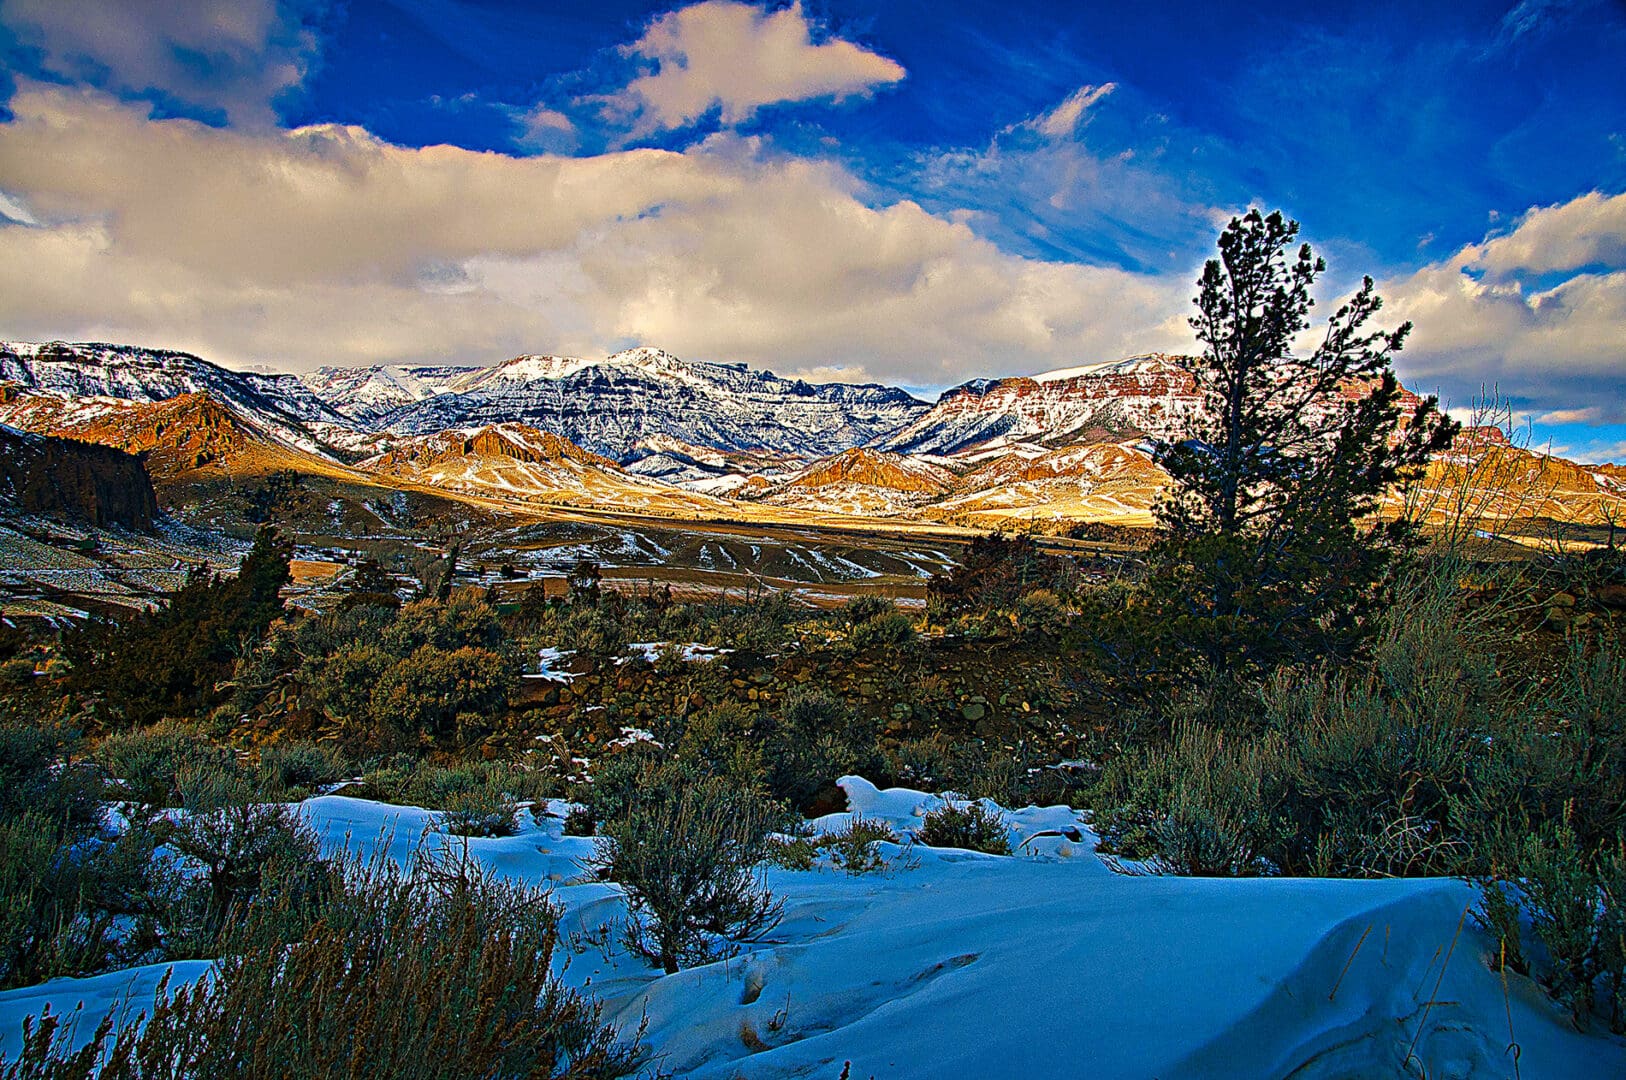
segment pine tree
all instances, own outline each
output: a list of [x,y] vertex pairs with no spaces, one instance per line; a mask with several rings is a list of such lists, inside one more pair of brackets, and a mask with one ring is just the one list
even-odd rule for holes
[[1156,510],[1165,535],[1155,547],[1153,591],[1182,639],[1220,669],[1346,652],[1359,642],[1362,617],[1371,608],[1390,558],[1414,535],[1411,522],[1376,518],[1386,491],[1449,444],[1458,427],[1439,412],[1435,398],[1423,399],[1404,417],[1405,393],[1390,366],[1412,326],[1386,331],[1367,327],[1382,305],[1371,278],[1333,314],[1314,349],[1300,355],[1294,346],[1310,326],[1311,288],[1326,266],[1305,243],[1291,256],[1299,224],[1254,210],[1230,223],[1217,242],[1221,256],[1205,264],[1191,323],[1204,349],[1188,366],[1205,406],[1180,441],[1160,443],[1155,456],[1174,482]]
[[101,695],[110,719],[133,725],[146,725],[166,717],[194,715],[219,703],[223,696],[217,684],[229,673],[231,662],[246,644],[264,635],[273,620],[283,613],[282,589],[289,581],[293,544],[272,526],[263,526],[234,578],[224,578],[200,564],[190,571],[183,586],[154,611],[135,614],[121,623],[98,621],[63,635],[63,650],[72,665],[71,688]]

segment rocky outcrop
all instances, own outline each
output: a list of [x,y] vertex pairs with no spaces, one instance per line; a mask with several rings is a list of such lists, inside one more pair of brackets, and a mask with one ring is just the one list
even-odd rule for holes
[[194,393],[151,404],[133,404],[92,420],[74,424],[59,432],[70,437],[101,443],[143,455],[150,472],[163,476],[177,475],[218,463],[230,464],[252,451],[272,441],[252,423],[204,393]]
[[860,448],[855,448],[815,462],[787,477],[784,482],[786,487],[812,489],[841,484],[855,484],[909,493],[939,494],[947,491],[954,475],[942,466],[901,455]]
[[598,468],[619,471],[619,467],[610,459],[583,449],[567,439],[519,423],[506,423],[473,429],[454,430],[401,441],[384,454],[364,462],[365,467],[377,472],[390,473],[406,468],[417,470],[467,459],[501,457],[528,464],[542,464],[570,461]]
[[75,440],[39,435],[0,425],[0,498],[20,512],[52,516],[99,527],[118,526],[152,532],[159,512],[156,496],[144,465],[137,456],[109,447]]

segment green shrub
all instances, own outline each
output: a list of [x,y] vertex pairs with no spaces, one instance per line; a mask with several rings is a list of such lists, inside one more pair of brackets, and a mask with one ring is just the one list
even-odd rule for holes
[[347,866],[337,892],[294,944],[277,941],[285,920],[267,904],[250,911],[246,921],[274,920],[268,933],[246,924],[239,940],[249,947],[225,955],[209,979],[172,991],[161,985],[145,1027],[137,1017],[102,1025],[87,1052],[69,1054],[65,1032],[46,1017],[32,1028],[19,1062],[0,1061],[0,1077],[88,1077],[103,1054],[102,1080],[155,1080],[231,1076],[247,1080],[391,1077],[400,1080],[451,1080],[477,1076],[601,1080],[634,1072],[639,1054],[601,1020],[600,1009],[554,979],[551,959],[557,943],[556,913],[543,892],[494,880],[466,861],[438,860],[404,874],[386,861]]
[[820,836],[816,845],[829,853],[834,865],[855,876],[887,870],[888,864],[876,846],[881,843],[898,844],[900,839],[888,823],[870,819],[854,814],[845,828]]
[[809,836],[775,834],[767,838],[764,849],[766,861],[780,868],[795,871],[810,871],[815,868],[820,851],[818,844]]
[[314,886],[321,870],[317,838],[288,805],[258,802],[255,790],[242,778],[207,770],[181,776],[182,811],[174,815],[167,840],[169,847],[201,869],[201,877],[182,879],[197,882],[194,890],[183,889],[179,908],[196,914],[197,919],[185,918],[172,931],[191,940],[195,951],[207,954],[213,938],[229,920],[248,908],[267,888],[298,890]]
[[833,786],[840,776],[870,771],[878,762],[879,720],[862,717],[825,689],[802,686],[790,690],[781,706],[770,715],[763,753],[768,787],[774,796],[806,811],[816,797]]
[[909,616],[894,610],[857,624],[850,630],[849,641],[854,650],[864,652],[880,649],[900,649],[915,643],[917,636],[913,620]]
[[39,813],[25,813],[0,822],[0,989],[24,982],[38,965],[38,956],[60,916],[61,898],[53,896],[53,865],[57,859],[60,839],[56,823]]
[[574,805],[566,814],[562,823],[562,834],[566,836],[593,836],[596,831],[596,823],[592,810],[582,805]]
[[368,708],[374,724],[401,734],[448,738],[457,734],[459,717],[466,713],[490,715],[505,707],[511,674],[505,659],[488,648],[465,646],[449,650],[427,642],[385,671],[371,691]]
[[842,614],[849,627],[856,627],[861,624],[895,611],[895,605],[885,598],[874,595],[863,595],[848,601],[842,609]]
[[662,771],[658,766],[650,771],[619,814],[605,820],[596,860],[603,873],[626,891],[631,912],[625,931],[627,946],[671,972],[733,953],[735,941],[753,938],[778,922],[783,905],[767,891],[755,867],[767,857],[767,837],[782,814],[758,794],[716,776],[690,782],[681,769]]
[[234,577],[221,576],[201,564],[192,570],[183,586],[154,611],[131,614],[121,623],[93,621],[63,634],[61,651],[71,664],[70,687],[102,700],[104,716],[130,726],[148,725],[169,717],[196,716],[223,702],[225,685],[244,642],[261,638],[284,609],[280,591],[288,582],[293,543],[270,527],[262,528]]
[[1016,605],[1017,626],[1025,634],[1041,636],[1058,636],[1068,627],[1069,616],[1066,608],[1056,594],[1047,589],[1038,589],[1021,596]]
[[478,787],[451,792],[443,799],[444,807],[443,825],[450,834],[462,836],[508,836],[517,831],[518,804],[514,797],[506,791],[500,782],[488,781]]
[[93,772],[71,762],[80,745],[79,733],[64,724],[11,714],[0,715],[0,822],[28,812],[43,814],[72,829],[93,828],[99,817],[100,782]]
[[181,804],[180,777],[184,774],[208,771],[230,774],[236,771],[236,760],[231,751],[210,743],[198,734],[177,727],[160,725],[154,728],[110,735],[97,746],[94,758],[117,782],[115,793],[136,807],[138,813],[148,814]]
[[961,805],[946,802],[925,815],[914,835],[915,842],[932,847],[960,848],[995,855],[1011,855],[1008,831],[1000,815],[988,809],[980,802],[972,802]]
[[728,777],[742,786],[760,788],[767,779],[761,713],[740,703],[723,701],[691,716],[688,720],[675,748],[675,756],[704,774]]
[[325,786],[344,779],[350,772],[349,763],[339,749],[331,744],[292,743],[265,747],[260,751],[258,765],[261,781],[269,792],[280,793],[291,800],[298,799]]
[[1602,973],[1599,928],[1602,900],[1597,877],[1573,832],[1566,824],[1524,838],[1519,861],[1526,906],[1536,934],[1547,950],[1553,964],[1545,979],[1555,997],[1569,1008],[1577,1026],[1584,1026],[1593,1009],[1595,979]]

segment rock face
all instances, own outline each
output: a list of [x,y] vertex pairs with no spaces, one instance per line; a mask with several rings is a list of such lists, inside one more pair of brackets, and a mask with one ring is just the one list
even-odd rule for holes
[[39,435],[0,425],[0,497],[21,512],[56,516],[81,523],[103,527],[116,525],[151,532],[158,515],[156,495],[140,458],[109,447],[62,438]]
[[1168,476],[1139,444],[1102,442],[1041,450],[1026,444],[977,465],[957,479],[952,494],[928,507],[925,513],[939,519],[996,528],[1030,525],[1043,521],[1093,520],[1143,526],[1150,524],[1154,502],[1168,482]]
[[639,348],[596,361],[565,357],[527,356],[472,373],[449,384],[447,392],[393,412],[380,421],[396,434],[417,435],[452,428],[516,422],[559,434],[588,449],[622,461],[636,456],[639,441],[665,435],[693,445],[728,451],[769,450],[812,455],[830,454],[875,440],[926,411],[929,406],[901,390],[877,385],[813,384],[735,365],[688,362],[656,349]]
[[855,448],[814,462],[784,479],[785,487],[814,489],[843,484],[855,484],[911,493],[940,494],[948,490],[954,479],[953,473],[939,465],[902,455],[861,448]]
[[925,504],[949,491],[955,474],[940,464],[918,458],[863,448],[855,448],[813,462],[799,470],[767,481],[755,491],[739,493],[781,506],[826,513],[856,514],[870,516],[895,514]]
[[466,460],[471,457],[497,457],[530,464],[570,462],[603,469],[619,470],[614,462],[555,435],[519,424],[502,424],[488,427],[441,432],[431,436],[404,440],[382,455],[365,463],[369,469],[386,473],[402,468],[423,469]]
[[1171,437],[1202,404],[1194,383],[1177,356],[1150,354],[1110,363],[1061,370],[1030,377],[974,381],[945,392],[934,407],[875,444],[881,449],[914,453],[950,454],[1015,442],[1057,446],[1086,442],[1119,441],[1138,436]]
[[254,422],[203,392],[183,394],[163,401],[104,399],[78,403],[39,393],[20,393],[9,385],[0,390],[0,421],[31,432],[96,443],[140,455],[150,475],[165,479],[217,464],[232,466],[270,450],[285,449],[285,445]]

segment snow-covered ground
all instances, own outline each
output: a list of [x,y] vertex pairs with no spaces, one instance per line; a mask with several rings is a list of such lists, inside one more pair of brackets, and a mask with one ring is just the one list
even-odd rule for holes
[[[559,817],[546,817],[512,837],[468,840],[470,853],[499,874],[552,887],[564,911],[563,977],[601,996],[612,1018],[630,1031],[647,1018],[646,1041],[672,1075],[705,1077],[838,1077],[849,1060],[852,1077],[1296,1077],[1616,1077],[1626,1075],[1626,1042],[1604,1035],[1579,1036],[1531,983],[1514,976],[1507,986],[1485,964],[1492,943],[1464,914],[1473,892],[1458,881],[1221,880],[1117,876],[1093,854],[1093,835],[1071,810],[1055,806],[1004,813],[1017,857],[885,844],[890,870],[856,877],[837,869],[768,871],[768,884],[787,901],[784,922],[732,960],[661,976],[615,944],[625,907],[617,887],[582,873],[594,841],[562,835]],[[388,844],[393,857],[406,860],[418,843],[462,843],[433,832],[435,813],[328,795],[305,803],[305,814],[327,847]],[[56,1011],[86,1001],[85,1032],[122,992],[145,1005],[161,967],[0,993],[0,1053],[16,1053],[22,1017],[50,1001]],[[939,797],[844,779],[854,812],[886,822],[905,838]],[[850,817],[840,813],[813,823],[818,831],[839,830]],[[176,982],[201,976],[206,964],[176,965]]]

